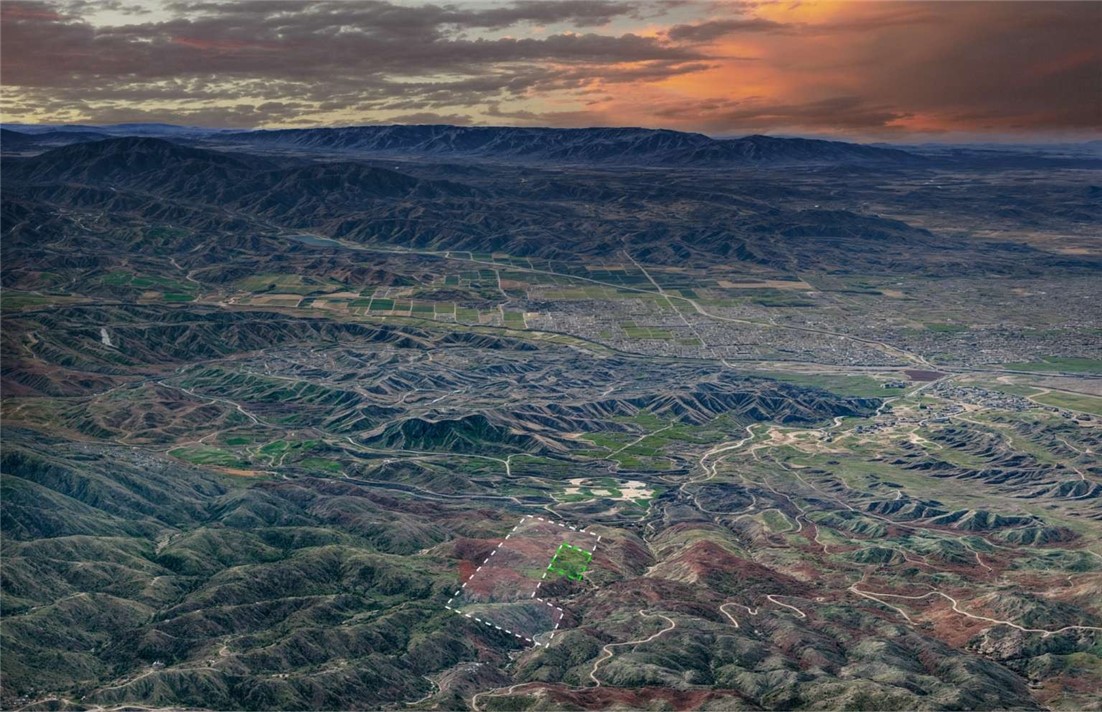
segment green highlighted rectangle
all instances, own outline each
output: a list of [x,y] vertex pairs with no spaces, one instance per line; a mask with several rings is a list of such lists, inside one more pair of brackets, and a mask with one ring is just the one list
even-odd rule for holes
[[563,541],[559,546],[547,568],[547,572],[560,575],[575,581],[581,581],[592,558],[592,553],[584,549],[572,545]]

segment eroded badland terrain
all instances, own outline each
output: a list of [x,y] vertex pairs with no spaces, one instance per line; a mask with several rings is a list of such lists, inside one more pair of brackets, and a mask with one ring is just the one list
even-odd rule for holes
[[[187,140],[99,136],[59,146],[5,134],[3,170],[3,708],[14,709],[160,708],[277,709],[1098,709],[1102,675],[1102,374],[1098,160],[1021,151],[923,154],[837,144],[761,139],[706,144],[671,132],[487,133],[426,131],[269,132]],[[543,517],[601,537],[592,555],[541,581],[558,630],[528,642],[445,607],[523,517]]]

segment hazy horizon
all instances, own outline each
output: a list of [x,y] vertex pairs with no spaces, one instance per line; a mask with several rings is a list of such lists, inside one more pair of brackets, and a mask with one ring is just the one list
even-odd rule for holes
[[632,129],[700,134],[716,140],[733,140],[757,136],[782,139],[800,139],[834,141],[859,144],[883,144],[901,146],[941,145],[978,146],[984,145],[1031,146],[1087,145],[1102,142],[1102,134],[1069,136],[1046,134],[1027,136],[1004,136],[979,134],[947,136],[848,137],[824,134],[781,132],[766,132],[721,134],[656,127],[626,125],[608,126],[601,125],[570,127],[540,126],[519,126],[503,124],[481,124],[461,125],[442,123],[372,123],[283,127],[262,126],[248,127],[229,127],[149,121],[145,122],[87,123],[53,123],[1,122],[0,126],[9,130],[30,129],[53,129],[90,128],[117,129],[128,126],[162,126],[181,129],[226,133],[262,131],[375,128],[402,126],[447,126],[455,128],[575,130]]

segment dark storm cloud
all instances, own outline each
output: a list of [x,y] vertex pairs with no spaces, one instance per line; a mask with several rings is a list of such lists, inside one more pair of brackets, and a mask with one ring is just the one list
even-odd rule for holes
[[[189,102],[184,111],[197,112],[191,102],[265,98],[276,102],[294,98],[324,103],[328,111],[356,107],[368,111],[381,109],[386,99],[411,109],[465,106],[522,95],[533,89],[577,86],[607,74],[611,80],[658,79],[701,68],[698,52],[639,35],[558,32],[540,37],[489,37],[464,34],[473,28],[503,28],[519,23],[566,23],[578,26],[604,23],[616,15],[635,13],[635,7],[615,2],[523,2],[476,11],[449,5],[400,6],[381,1],[321,3],[254,0],[240,3],[178,3],[172,8],[187,14],[172,19],[113,27],[95,27],[77,14],[83,5],[63,7],[41,2],[4,3],[4,32],[0,70],[5,85],[20,87],[24,98],[49,107],[104,107],[97,120],[120,102],[166,101]],[[291,118],[285,110],[249,118],[263,122]]]
[[638,6],[615,2],[531,1],[474,10],[453,5],[398,5],[378,0],[363,2],[313,2],[252,0],[238,3],[176,3],[169,8],[177,14],[166,20],[97,28],[80,14],[89,8],[84,3],[10,2],[3,5],[4,41],[0,47],[0,74],[6,86],[19,87],[22,98],[40,106],[92,112],[98,122],[118,113],[124,101],[143,111],[142,102],[175,101],[191,121],[218,114],[218,107],[201,107],[203,102],[268,99],[271,112],[226,110],[225,116],[262,123],[293,118],[288,98],[324,103],[322,111],[398,109],[421,110],[471,105],[518,96],[536,89],[576,87],[603,75],[626,81],[662,78],[701,68],[701,55],[691,49],[632,34],[554,32],[543,36],[484,36],[470,31],[503,29],[522,23],[589,27],[637,12]]
[[22,86],[60,86],[79,84],[90,78],[141,80],[208,75],[244,75],[299,80],[401,72],[410,75],[448,71],[478,74],[489,64],[549,60],[572,63],[589,62],[601,63],[700,59],[700,55],[689,49],[666,45],[653,38],[634,35],[556,34],[540,38],[468,38],[446,35],[441,23],[457,21],[457,17],[436,7],[402,7],[373,2],[369,13],[363,6],[323,6],[288,15],[288,3],[250,3],[246,5],[283,8],[280,12],[248,13],[236,5],[220,16],[209,13],[192,18],[118,27],[96,28],[74,17],[53,18],[46,4],[5,4],[5,40],[2,48],[5,83]]
[[457,126],[472,125],[472,119],[469,115],[461,114],[440,114],[432,112],[418,112],[415,113],[392,116],[385,123],[413,124],[445,124]]
[[759,129],[764,126],[819,126],[828,125],[852,130],[881,129],[911,116],[907,113],[898,111],[883,105],[870,105],[858,96],[842,96],[806,103],[774,103],[755,98],[739,101],[701,102],[655,110],[655,116],[678,120],[693,119],[703,130],[718,133]]
[[686,24],[673,26],[666,32],[669,38],[676,41],[707,42],[729,35],[748,32],[776,32],[789,31],[793,29],[788,25],[761,18],[717,20],[694,24]]
[[78,14],[89,11],[110,11],[117,14],[127,16],[140,16],[153,14],[153,10],[148,7],[139,4],[123,2],[119,0],[65,0],[60,5],[63,9],[63,14],[69,15]]
[[230,4],[214,2],[174,2],[168,8],[182,14],[199,14],[228,19],[237,18],[248,19],[257,15],[284,15],[309,13],[316,19],[328,18],[368,24],[373,27],[393,30],[405,28],[432,28],[442,25],[451,25],[463,28],[502,29],[521,23],[545,25],[563,23],[579,27],[589,27],[605,24],[619,16],[639,17],[641,8],[638,3],[616,2],[605,0],[527,0],[499,6],[479,9],[453,4],[395,5],[383,0],[371,0],[356,2],[312,2],[304,0],[247,0]]

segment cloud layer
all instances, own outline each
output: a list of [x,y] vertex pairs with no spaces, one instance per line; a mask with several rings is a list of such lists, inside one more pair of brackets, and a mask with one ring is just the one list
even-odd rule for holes
[[234,127],[398,122],[661,126],[720,134],[763,131],[878,136],[955,132],[1091,134],[1102,125],[1102,55],[1097,38],[1102,19],[1102,3],[710,2],[587,0],[532,0],[503,3],[436,4],[393,0],[190,2],[158,3],[10,0],[1,4],[3,38],[0,61],[5,121],[80,122],[162,121]]

